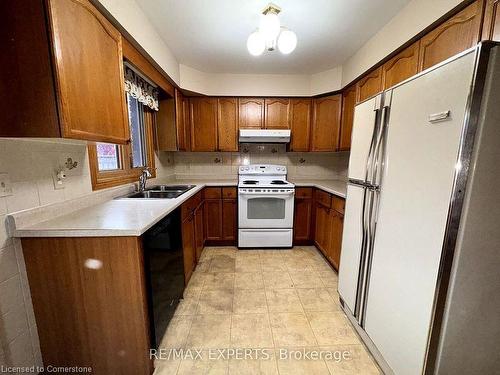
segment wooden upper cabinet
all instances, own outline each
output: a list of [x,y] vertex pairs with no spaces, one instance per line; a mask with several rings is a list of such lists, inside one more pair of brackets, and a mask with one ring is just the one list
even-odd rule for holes
[[418,41],[413,44],[385,63],[382,67],[382,73],[383,89],[389,88],[409,78],[418,72],[419,53],[420,41]]
[[354,111],[356,103],[356,86],[354,85],[345,89],[342,94],[342,115],[339,146],[339,151],[346,151],[350,150],[351,144],[351,139],[354,116]]
[[125,143],[130,139],[128,117],[125,99],[121,35],[89,1],[81,0],[49,0],[48,4],[55,71],[57,79],[58,104],[62,133],[62,137],[117,143]]
[[339,139],[339,135],[341,115],[341,106],[342,96],[339,94],[313,100],[313,106],[312,138],[311,147],[311,151],[336,151]]
[[483,25],[482,40],[489,40],[500,41],[500,0],[486,0],[486,5]]
[[290,99],[277,99],[272,98],[268,99],[266,98],[264,102],[264,107],[265,119],[264,123],[266,129],[290,129]]
[[195,97],[189,99],[190,105],[191,137],[191,151],[217,151],[217,99],[206,97]]
[[309,151],[310,147],[311,119],[311,115],[312,99],[290,99],[290,114],[291,120],[290,124],[291,130],[291,136],[290,151]]
[[475,45],[479,40],[481,26],[482,10],[482,0],[477,0],[466,8],[446,21],[423,37],[420,42],[419,65],[419,70],[421,71],[441,62],[452,56],[465,50]]
[[239,106],[239,128],[249,128],[260,129],[264,127],[264,99],[258,98],[238,98]]
[[187,138],[186,130],[187,126],[186,121],[186,117],[190,112],[186,113],[186,108],[185,102],[186,100],[180,91],[181,90],[175,89],[175,115],[177,143],[177,149],[180,151],[188,151],[187,144]]
[[382,91],[382,71],[381,66],[368,74],[358,81],[357,86],[357,102],[361,102],[373,96]]
[[237,98],[219,98],[217,103],[218,115],[218,151],[238,151],[238,103]]

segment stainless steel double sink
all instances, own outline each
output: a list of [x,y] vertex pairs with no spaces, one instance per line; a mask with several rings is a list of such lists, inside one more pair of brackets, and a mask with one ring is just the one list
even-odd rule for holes
[[135,192],[121,198],[129,198],[158,199],[173,199],[178,197],[191,189],[195,187],[195,185],[158,185],[148,188],[141,192]]

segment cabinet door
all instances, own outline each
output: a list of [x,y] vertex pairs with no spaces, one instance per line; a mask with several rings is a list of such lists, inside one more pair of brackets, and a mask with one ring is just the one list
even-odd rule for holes
[[417,42],[408,47],[390,60],[385,63],[382,67],[382,74],[383,88],[386,89],[395,85],[418,73],[418,65],[420,41]]
[[89,1],[77,0],[52,0],[48,2],[50,23],[52,35],[55,71],[57,79],[58,105],[63,137],[124,144],[130,139],[127,109],[125,99],[121,35]]
[[205,215],[205,231],[207,240],[218,240],[222,239],[222,200],[218,199],[206,199],[205,202],[204,217]]
[[204,247],[204,237],[205,239],[204,230],[204,206],[202,203],[195,211],[194,215],[195,225],[195,241],[196,247],[195,255],[196,255],[195,259],[196,263],[199,261],[202,251]]
[[311,99],[290,99],[291,125],[291,136],[290,151],[309,151],[310,147],[311,119]]
[[239,104],[239,128],[253,128],[260,129],[264,127],[264,100],[259,98],[238,98]]
[[182,237],[183,251],[184,263],[185,285],[187,285],[195,266],[196,253],[195,230],[195,224],[194,215],[190,214],[182,223]]
[[238,151],[238,104],[236,98],[220,98],[218,101],[218,151]]
[[265,109],[265,129],[290,129],[290,99],[265,99],[264,105]]
[[500,41],[500,10],[499,6],[500,4],[500,0],[487,0],[483,24],[483,31],[482,40],[489,40]]
[[478,0],[430,32],[421,39],[419,58],[419,70],[421,71],[441,62],[452,56],[465,50],[476,44],[479,40],[479,36],[481,25],[482,1]]
[[373,96],[382,91],[382,71],[381,67],[379,67],[358,81],[357,86],[357,103],[361,102]]
[[224,199],[222,202],[222,239],[229,241],[236,241],[237,214],[237,199]]
[[341,112],[341,96],[340,94],[317,99],[314,98],[312,131],[312,138],[311,151],[336,151],[339,139],[340,122]]
[[343,227],[343,215],[342,215],[334,210],[331,210],[329,224],[330,222],[330,234],[328,250],[329,258],[333,266],[339,271],[342,239]]
[[177,149],[180,151],[187,151],[186,142],[186,125],[185,116],[187,115],[185,112],[185,102],[184,104],[185,99],[181,92],[177,88],[175,91],[175,114],[177,142]]
[[191,112],[191,151],[217,151],[217,102],[215,98],[198,97],[189,99],[190,103]]
[[312,199],[295,199],[294,224],[293,230],[295,242],[307,242],[311,240],[311,226],[312,204]]
[[342,94],[342,117],[340,133],[339,151],[346,151],[350,150],[351,144],[351,139],[354,116],[354,108],[356,104],[356,86],[353,85],[345,89]]
[[322,253],[327,257],[327,235],[328,213],[329,209],[325,207],[320,204],[315,204],[315,227],[314,240],[315,244]]

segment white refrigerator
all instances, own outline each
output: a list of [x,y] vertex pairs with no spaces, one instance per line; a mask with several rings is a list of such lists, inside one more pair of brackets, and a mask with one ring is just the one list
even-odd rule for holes
[[[357,106],[355,111],[349,167],[347,197],[338,289],[344,310],[374,355],[384,372],[399,374],[446,373],[461,360],[457,343],[444,339],[450,337],[449,322],[464,315],[459,306],[450,312],[454,281],[461,277],[472,280],[474,275],[458,273],[459,254],[465,253],[459,246],[461,231],[466,230],[467,216],[465,209],[473,198],[466,196],[480,181],[470,164],[476,154],[491,152],[489,168],[499,175],[500,155],[500,131],[488,139],[495,147],[478,146],[477,142],[481,129],[500,128],[500,123],[494,121],[500,112],[500,97],[491,91],[491,87],[500,87],[500,80],[496,75],[500,65],[496,58],[498,47],[492,43],[487,43],[451,59]],[[500,293],[500,280],[496,273],[487,272],[474,281],[482,288]],[[500,249],[500,230],[491,230],[486,237],[476,239],[474,247],[481,241],[493,241]],[[469,260],[479,267],[491,267],[491,262],[500,266],[500,250],[489,258],[489,265],[480,265],[470,249]],[[500,210],[499,197],[484,193],[481,199],[487,199]],[[489,117],[480,115],[488,108],[499,108]],[[483,358],[481,366],[492,369],[495,364]],[[475,372],[474,359],[463,354]],[[468,301],[475,298],[472,290],[464,299]],[[485,338],[483,330],[477,340],[479,345]],[[449,352],[444,358],[445,344]],[[463,339],[474,341],[474,336]],[[456,330],[467,328],[456,326]]]

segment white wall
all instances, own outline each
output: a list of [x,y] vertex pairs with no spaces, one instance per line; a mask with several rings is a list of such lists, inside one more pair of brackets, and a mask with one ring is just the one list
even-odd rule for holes
[[134,0],[98,0],[113,16],[132,36],[146,51],[170,77],[174,81],[179,84],[180,80],[179,69],[179,64],[175,56],[160,36],[142,10]]
[[99,0],[181,88],[208,95],[261,96],[304,96],[315,95],[340,89],[399,47],[461,2],[461,0],[413,0],[359,50],[341,66],[312,75],[240,74],[206,73],[178,63],[175,57],[143,12],[134,0]]
[[413,0],[404,8],[360,49],[342,65],[342,86],[346,85],[395,50],[456,6],[462,2],[462,0]]
[[181,64],[180,66],[181,88],[208,95],[219,96],[306,96],[310,95],[310,75],[290,75],[268,74],[234,74],[206,73]]

